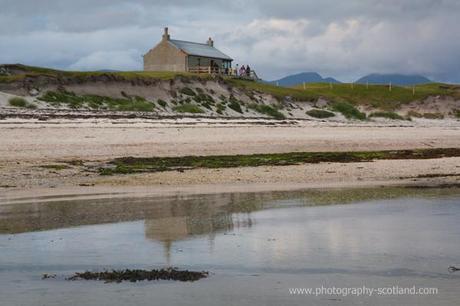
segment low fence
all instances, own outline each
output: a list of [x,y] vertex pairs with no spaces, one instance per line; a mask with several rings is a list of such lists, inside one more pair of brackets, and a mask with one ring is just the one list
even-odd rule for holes
[[203,74],[210,74],[221,75],[230,76],[236,78],[255,80],[259,80],[259,79],[255,71],[251,70],[249,74],[247,73],[240,74],[239,72],[235,72],[235,70],[231,68],[226,68],[228,69],[215,67],[205,66],[197,66],[195,67],[190,67],[188,68],[188,72],[192,73]]

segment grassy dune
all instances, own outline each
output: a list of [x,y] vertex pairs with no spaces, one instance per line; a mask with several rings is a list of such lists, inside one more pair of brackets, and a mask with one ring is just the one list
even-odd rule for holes
[[449,96],[460,100],[460,87],[458,86],[436,83],[415,86],[415,94],[412,87],[392,86],[391,92],[388,85],[369,85],[369,86],[358,84],[333,84],[331,89],[330,84],[320,83],[307,84],[305,90],[302,84],[291,88],[285,87],[279,87],[267,84],[237,80],[229,81],[235,86],[242,87],[248,90],[255,90],[271,94],[280,99],[290,95],[294,100],[305,101],[315,101],[321,97],[332,102],[347,102],[356,105],[368,105],[388,111],[397,109],[400,105],[412,102],[418,100],[422,100],[430,96]]
[[[217,80],[224,82],[231,88],[239,88],[251,95],[256,91],[272,95],[280,101],[288,97],[297,101],[308,101],[315,102],[321,97],[333,103],[341,103],[345,102],[355,105],[368,105],[386,111],[393,111],[403,104],[418,100],[422,100],[430,96],[448,96],[460,100],[460,86],[435,83],[416,86],[414,91],[413,87],[392,86],[391,91],[388,85],[381,85],[341,84],[333,84],[331,88],[330,84],[322,83],[307,84],[305,90],[302,84],[291,88],[276,86],[258,82],[224,77]],[[145,72],[141,71],[123,72],[92,72],[62,71],[44,68],[19,65],[10,65],[6,68],[21,72],[13,75],[0,75],[0,82],[6,83],[21,80],[28,76],[44,76],[68,78],[85,81],[91,81],[91,78],[104,76],[120,81],[138,79],[170,80],[178,78],[193,80],[201,80],[216,79],[208,74],[199,74],[171,72]]]
[[23,73],[6,76],[0,75],[0,82],[12,82],[23,79],[28,76],[36,76],[65,77],[80,79],[84,79],[92,77],[103,76],[110,76],[127,79],[128,80],[138,78],[165,80],[170,80],[181,76],[185,77],[205,79],[211,78],[206,74],[196,74],[181,72],[157,71],[159,72],[141,71],[128,71],[114,72],[92,71],[65,71],[17,64],[15,65],[7,65],[13,69],[23,71]]

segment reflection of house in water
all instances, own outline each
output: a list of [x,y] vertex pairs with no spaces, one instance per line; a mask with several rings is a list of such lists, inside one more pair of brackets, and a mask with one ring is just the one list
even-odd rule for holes
[[[221,206],[214,202],[203,203],[203,202],[192,207],[171,205],[171,216],[162,216],[159,218],[145,220],[145,234],[147,238],[161,242],[164,246],[165,250],[165,255],[169,261],[171,253],[171,249],[174,242],[181,241],[197,237],[207,236],[212,247],[214,239],[216,233],[231,231],[236,228],[252,226],[252,221],[249,213],[243,213],[234,215],[226,210],[226,206]],[[197,207],[201,207],[200,211],[194,211]]]

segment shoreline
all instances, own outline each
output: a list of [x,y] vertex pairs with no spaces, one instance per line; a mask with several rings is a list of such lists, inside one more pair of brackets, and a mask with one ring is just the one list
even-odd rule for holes
[[243,193],[277,191],[290,191],[316,189],[339,189],[385,187],[440,188],[460,187],[460,157],[423,160],[377,160],[372,162],[307,164],[286,166],[270,166],[206,169],[194,169],[183,172],[175,171],[122,175],[102,176],[74,175],[70,177],[54,177],[52,180],[46,172],[42,178],[46,185],[37,184],[25,187],[2,188],[0,204],[14,204],[65,201],[83,199],[124,198],[180,196],[203,195],[225,193]]

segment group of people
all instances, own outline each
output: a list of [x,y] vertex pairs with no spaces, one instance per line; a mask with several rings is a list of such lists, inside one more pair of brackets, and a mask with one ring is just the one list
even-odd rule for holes
[[239,69],[239,65],[237,63],[233,74],[237,76],[244,77],[251,77],[251,69],[249,65],[242,65]]

